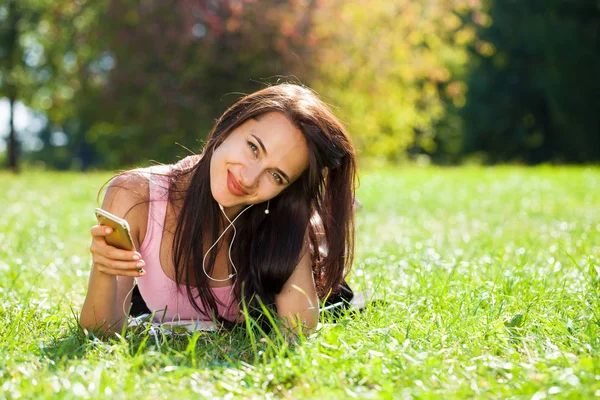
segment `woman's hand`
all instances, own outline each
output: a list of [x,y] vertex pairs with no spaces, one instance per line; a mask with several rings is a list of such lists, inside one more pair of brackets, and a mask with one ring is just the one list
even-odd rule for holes
[[122,250],[107,244],[104,238],[112,232],[112,228],[101,225],[97,225],[91,228],[92,242],[90,249],[92,256],[92,267],[98,271],[108,275],[137,277],[145,275],[146,271],[143,269],[145,265],[140,253],[136,251]]

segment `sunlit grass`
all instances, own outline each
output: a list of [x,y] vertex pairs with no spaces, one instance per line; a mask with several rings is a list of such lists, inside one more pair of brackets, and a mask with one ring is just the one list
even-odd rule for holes
[[502,167],[498,168],[404,169],[363,172],[358,196],[364,206],[359,213],[356,264],[349,281],[355,290],[370,289],[388,303],[351,318],[347,317],[288,348],[272,335],[262,340],[240,329],[230,333],[203,333],[157,341],[139,328],[125,337],[102,341],[77,329],[76,320],[86,292],[89,266],[89,228],[94,222],[96,191],[110,175],[32,172],[16,177],[0,172],[0,288],[0,397],[122,397],[126,396],[193,397],[254,396],[336,398],[392,397],[439,398],[489,397],[494,398],[585,398],[600,395],[600,168],[536,168]]

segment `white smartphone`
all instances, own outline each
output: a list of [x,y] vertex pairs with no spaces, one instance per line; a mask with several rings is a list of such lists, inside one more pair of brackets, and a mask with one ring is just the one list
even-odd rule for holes
[[103,225],[111,227],[113,231],[111,234],[105,237],[106,243],[114,247],[126,250],[135,250],[135,246],[131,235],[129,226],[127,221],[108,212],[100,208],[95,208],[95,214],[99,225]]

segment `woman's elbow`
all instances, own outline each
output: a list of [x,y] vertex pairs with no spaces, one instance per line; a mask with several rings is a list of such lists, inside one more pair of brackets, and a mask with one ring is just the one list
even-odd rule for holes
[[305,335],[311,333],[317,328],[319,317],[318,308],[314,309],[312,308],[301,312],[293,313],[289,313],[285,315],[285,321],[288,328],[296,334],[303,334]]
[[109,318],[100,318],[92,312],[84,308],[81,312],[79,318],[79,323],[80,327],[84,330],[110,334],[120,331],[122,324],[119,323],[123,321],[109,321]]

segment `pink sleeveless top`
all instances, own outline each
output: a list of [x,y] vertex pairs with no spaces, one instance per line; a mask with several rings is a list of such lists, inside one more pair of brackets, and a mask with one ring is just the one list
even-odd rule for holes
[[[149,182],[149,208],[146,234],[139,250],[145,263],[146,275],[137,278],[137,285],[146,304],[151,311],[155,311],[155,322],[161,321],[166,322],[175,322],[179,320],[211,320],[211,312],[206,316],[195,310],[187,295],[185,285],[179,285],[166,275],[160,263],[160,250],[166,212],[169,182],[168,178],[160,175],[146,174]],[[235,321],[238,309],[231,286],[211,288],[216,300],[219,316],[231,321]],[[198,291],[194,288],[192,292],[196,298]],[[199,297],[196,302],[202,307]]]

